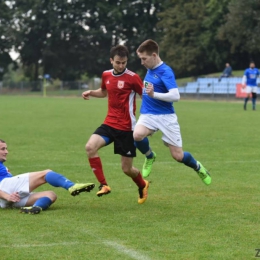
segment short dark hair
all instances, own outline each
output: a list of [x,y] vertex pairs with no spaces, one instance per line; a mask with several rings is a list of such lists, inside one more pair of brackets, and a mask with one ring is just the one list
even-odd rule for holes
[[145,41],[138,47],[138,48],[136,52],[140,52],[141,53],[145,52],[149,55],[152,55],[152,53],[157,53],[155,54],[159,55],[159,45],[153,40],[149,39]]
[[0,139],[0,143],[6,143],[4,140]]
[[129,52],[127,47],[123,45],[117,45],[113,47],[112,47],[110,51],[110,58],[114,59],[114,58],[116,55],[120,57],[127,57],[128,59],[129,55]]

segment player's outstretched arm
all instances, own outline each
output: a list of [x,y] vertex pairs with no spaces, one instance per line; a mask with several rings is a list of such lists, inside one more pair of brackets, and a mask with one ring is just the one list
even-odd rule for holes
[[246,75],[243,75],[242,80],[242,88],[245,88],[246,86],[246,78],[247,80]]
[[103,98],[107,96],[107,91],[100,88],[96,90],[89,90],[82,93],[82,97],[86,100],[89,100],[90,96],[99,98]]

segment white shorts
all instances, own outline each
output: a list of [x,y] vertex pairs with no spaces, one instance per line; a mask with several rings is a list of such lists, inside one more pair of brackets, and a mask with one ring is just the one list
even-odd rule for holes
[[256,86],[246,86],[246,93],[248,94],[253,93],[257,93],[258,89],[258,87]]
[[14,192],[18,192],[20,196],[20,201],[15,203],[9,202],[3,199],[0,199],[0,206],[1,208],[14,207],[19,208],[25,206],[28,199],[31,193],[29,191],[29,173],[26,173],[3,179],[0,183],[0,190],[1,190],[9,194]]
[[150,114],[141,114],[137,122],[137,125],[142,125],[146,127],[151,130],[156,131],[160,130],[162,133],[162,140],[167,144],[169,144],[178,147],[182,147],[182,139],[180,131],[180,127],[178,122],[177,115],[175,114],[154,115]]

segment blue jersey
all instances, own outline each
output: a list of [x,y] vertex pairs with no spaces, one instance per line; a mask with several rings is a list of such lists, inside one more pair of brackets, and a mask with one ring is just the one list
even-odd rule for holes
[[[147,73],[144,79],[144,87],[151,85],[154,87],[154,92],[167,93],[170,89],[177,88],[177,86],[173,70],[167,65],[163,63],[157,67],[153,69],[148,69]],[[173,105],[173,102],[168,102],[152,98],[146,93],[144,88],[142,96],[142,103],[140,111],[141,114],[153,114],[157,115],[162,114],[170,114],[175,113]]]
[[3,162],[0,162],[0,182],[5,178],[12,177],[12,175],[9,171],[7,167],[4,166]]
[[253,68],[249,68],[245,70],[244,74],[246,77],[246,85],[249,86],[255,86],[253,87],[257,86],[257,78],[259,75],[259,70],[257,68],[251,69]]

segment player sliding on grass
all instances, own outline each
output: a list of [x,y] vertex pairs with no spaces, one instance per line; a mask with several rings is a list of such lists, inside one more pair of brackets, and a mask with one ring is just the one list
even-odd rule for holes
[[142,64],[148,69],[147,73],[144,79],[144,85],[141,109],[140,112],[141,114],[134,130],[134,139],[137,147],[142,153],[146,155],[143,174],[145,178],[150,174],[156,155],[151,149],[147,138],[146,137],[159,130],[162,132],[162,139],[167,147],[168,145],[172,157],[177,161],[195,170],[204,183],[208,186],[211,182],[211,178],[208,172],[201,163],[195,160],[189,152],[183,152],[182,147],[182,139],[179,126],[173,105],[173,102],[178,101],[180,97],[174,74],[171,68],[162,61],[159,56],[159,46],[154,40],[145,40],[138,48],[136,52],[140,59]]
[[91,183],[74,183],[62,175],[52,171],[53,170],[46,170],[35,172],[26,173],[14,176],[13,176],[3,164],[6,160],[7,154],[8,154],[7,145],[4,141],[0,139],[0,207],[3,208],[11,207],[20,208],[20,213],[33,214],[37,214],[44,210],[48,209],[52,203],[56,202],[57,195],[52,191],[33,192],[35,189],[44,184],[47,183],[55,187],[61,187],[69,191],[72,196],[75,196],[82,192],[89,192],[96,186]]
[[82,97],[86,100],[88,100],[90,96],[100,98],[108,97],[108,112],[103,124],[92,134],[86,145],[86,150],[90,165],[97,179],[100,183],[99,190],[96,196],[101,196],[110,193],[111,189],[108,185],[103,172],[101,160],[98,154],[99,149],[114,142],[114,154],[121,154],[121,166],[124,173],[130,177],[131,177],[138,187],[139,192],[138,203],[140,204],[144,203],[147,198],[148,189],[149,185],[148,181],[144,180],[138,169],[133,166],[133,159],[136,155],[136,149],[133,138],[133,131],[136,121],[135,117],[136,103],[136,94],[142,95],[142,81],[138,75],[126,68],[129,53],[127,48],[122,45],[118,45],[110,49],[110,59],[113,69],[104,71],[102,75],[102,79],[101,88],[94,90],[89,90],[82,93]]

